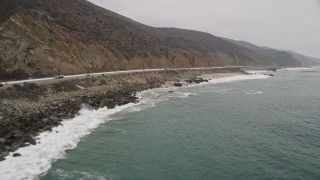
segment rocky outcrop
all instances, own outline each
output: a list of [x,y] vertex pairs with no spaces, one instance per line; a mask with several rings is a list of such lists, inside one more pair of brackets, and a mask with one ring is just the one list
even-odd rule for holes
[[46,131],[50,131],[54,127],[60,124],[63,119],[69,119],[74,117],[76,113],[80,110],[81,104],[87,104],[95,108],[104,107],[112,108],[132,102],[132,103],[136,103],[136,98],[131,94],[137,90],[137,89],[130,87],[124,87],[114,92],[96,92],[86,95],[71,97],[68,99],[60,101],[54,101],[39,108],[21,110],[13,107],[5,107],[3,119],[0,122],[1,123],[0,130],[0,151],[2,156],[15,151],[19,148],[29,145],[35,145],[36,141],[34,138],[37,134]]
[[182,83],[178,82],[175,82],[173,85],[173,86],[180,87],[182,86]]

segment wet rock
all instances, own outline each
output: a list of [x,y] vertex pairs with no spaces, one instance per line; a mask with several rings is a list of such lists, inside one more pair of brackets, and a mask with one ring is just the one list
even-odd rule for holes
[[203,82],[205,81],[201,78],[195,78],[197,79],[193,79],[193,83],[194,82],[198,84],[202,83]]
[[91,101],[91,100],[87,102],[89,105],[94,105],[94,101]]
[[[17,122],[13,123],[14,126],[18,128],[20,128],[20,122]],[[21,119],[22,119],[22,118],[21,117]]]
[[15,133],[13,136],[15,139],[21,139],[23,136],[24,135],[20,132]]
[[73,118],[74,116],[72,112],[68,112],[67,117],[68,118]]
[[15,153],[14,152],[13,157],[20,157],[22,155],[19,153]]
[[8,151],[5,151],[1,153],[1,156],[4,157],[10,154],[9,153]]
[[173,85],[177,87],[181,87],[182,85],[182,83],[174,83]]
[[26,147],[30,145],[30,143],[25,143],[20,145],[22,146],[20,147]]
[[57,121],[59,119],[55,116],[51,116],[48,118],[52,121]]
[[271,76],[271,77],[275,75],[271,74],[265,74],[263,75]]
[[51,131],[51,130],[53,126],[49,125],[45,126],[41,131],[43,132],[47,131]]
[[13,152],[19,149],[20,148],[20,144],[16,144],[11,147],[11,152]]
[[9,125],[10,121],[11,120],[5,119],[4,118],[1,122],[1,126],[4,127],[8,125]]
[[4,146],[4,150],[9,151],[11,149],[10,146]]
[[28,135],[26,136],[25,137],[26,141],[33,145],[36,145],[36,141],[35,140],[32,136]]
[[51,102],[52,105],[57,105],[59,103],[56,101]]
[[50,120],[47,118],[43,118],[41,121],[44,123],[48,122]]
[[101,102],[99,105],[100,108],[102,108],[106,106],[105,103]]
[[4,146],[5,145],[6,139],[0,138],[0,148],[1,150]]

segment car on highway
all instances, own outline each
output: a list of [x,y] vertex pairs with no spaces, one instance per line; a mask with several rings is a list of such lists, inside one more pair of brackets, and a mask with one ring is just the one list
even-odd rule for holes
[[64,78],[64,75],[56,75],[55,74],[54,79],[60,79]]

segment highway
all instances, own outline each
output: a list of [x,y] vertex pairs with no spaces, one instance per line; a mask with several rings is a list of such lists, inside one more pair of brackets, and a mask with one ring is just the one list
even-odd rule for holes
[[177,68],[157,69],[146,69],[132,70],[120,71],[102,72],[86,74],[82,74],[70,75],[64,76],[64,78],[58,79],[56,79],[53,77],[44,78],[34,79],[20,80],[16,81],[0,82],[0,84],[5,85],[2,87],[7,87],[15,84],[30,83],[36,83],[38,84],[50,82],[55,82],[63,80],[75,79],[79,79],[93,76],[102,75],[109,75],[126,74],[140,72],[152,72],[168,70],[186,70],[190,69],[191,70],[210,69],[214,69],[233,68],[246,68],[250,66],[224,66],[222,67],[216,67],[196,68]]

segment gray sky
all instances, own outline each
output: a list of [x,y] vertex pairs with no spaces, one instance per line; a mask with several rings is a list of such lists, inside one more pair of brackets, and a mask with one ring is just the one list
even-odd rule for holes
[[265,46],[282,49],[289,49],[303,54],[320,58],[320,0],[195,0],[101,0],[89,0],[93,3],[137,21],[145,24],[157,27],[173,27],[203,31],[218,36],[239,40],[244,40],[261,46]]

